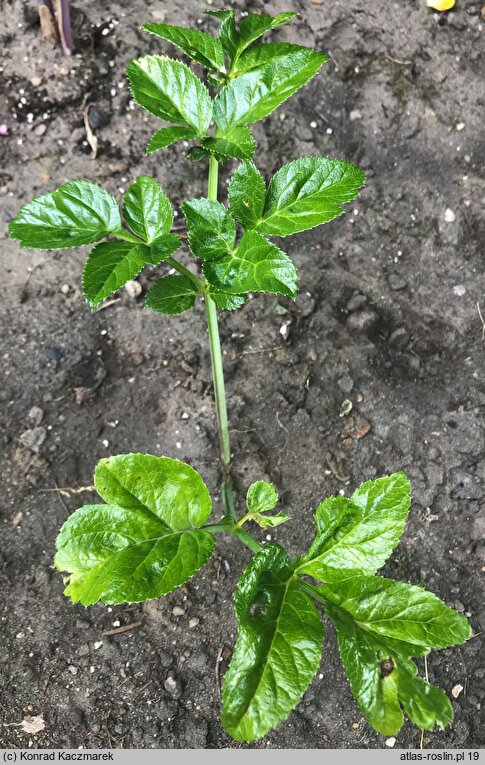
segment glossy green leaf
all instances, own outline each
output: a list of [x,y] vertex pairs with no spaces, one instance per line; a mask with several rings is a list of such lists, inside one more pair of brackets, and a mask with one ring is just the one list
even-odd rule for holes
[[9,226],[9,238],[19,240],[21,246],[29,248],[49,250],[69,248],[94,243],[115,232],[122,226],[117,202],[111,195],[99,186],[87,180],[75,180],[62,185],[55,191],[36,198],[22,208]]
[[212,102],[207,89],[188,67],[181,62],[164,57],[147,55],[129,63],[126,71],[134,100],[140,105],[159,118],[192,128],[200,138],[206,134],[212,118]]
[[169,200],[159,185],[151,176],[140,176],[128,189],[125,195],[123,205],[123,214],[129,226],[134,233],[145,241],[150,244],[159,237],[169,232],[173,224],[173,214]]
[[68,572],[68,585],[65,592],[72,600],[86,606],[102,600],[107,604],[142,601],[168,593],[186,581],[208,561],[215,544],[212,534],[199,528],[209,517],[211,510],[210,496],[199,474],[186,464],[169,458],[138,454],[129,454],[101,460],[96,468],[95,481],[97,492],[109,503],[105,505],[89,505],[78,509],[64,524],[57,539],[55,563],[58,570]]
[[165,234],[153,240],[149,246],[150,254],[148,263],[155,265],[169,258],[181,245],[181,240],[178,236],[171,234]]
[[243,162],[237,168],[230,181],[228,189],[230,211],[236,220],[240,222],[245,229],[254,229],[262,218],[266,199],[266,186],[263,177],[253,162]]
[[323,582],[334,582],[358,575],[375,573],[385,562],[391,554],[403,532],[410,504],[410,485],[404,473],[396,473],[390,476],[366,482],[348,499],[344,497],[330,497],[317,508],[315,516],[317,534],[303,562],[299,567],[299,573],[306,573]]
[[205,13],[217,19],[221,24],[219,38],[224,50],[225,50],[231,59],[236,53],[239,36],[236,29],[234,13],[232,10],[206,10]]
[[233,75],[239,76],[255,69],[259,69],[263,66],[276,61],[287,55],[308,49],[304,47],[290,43],[267,43],[265,44],[253,45],[244,51],[238,58],[232,68]]
[[192,162],[199,162],[205,160],[209,160],[211,156],[210,150],[202,146],[195,146],[190,148],[187,152],[187,158]]
[[211,288],[209,291],[210,296],[220,310],[235,310],[243,306],[247,300],[247,295],[241,295],[226,293],[224,291]]
[[94,247],[90,253],[83,272],[83,292],[89,306],[93,309],[114,292],[122,287],[130,280],[134,279],[138,274],[150,261],[150,249],[142,244],[138,245],[126,242],[117,241],[100,243]]
[[241,576],[235,595],[235,606],[238,623],[238,638],[230,666],[224,679],[223,694],[222,724],[231,736],[238,741],[255,741],[285,719],[307,689],[318,667],[322,648],[323,630],[320,618],[310,599],[301,591],[292,575],[289,558],[284,550],[276,544],[269,544],[254,557]]
[[236,235],[236,227],[235,222],[227,208],[219,202],[203,198],[183,202],[182,208],[187,224],[189,246],[194,255],[202,260],[215,258],[230,253],[234,247]]
[[258,512],[262,513],[273,509],[278,501],[279,496],[273,484],[265,481],[257,481],[250,486],[247,492],[246,499],[247,508],[251,512]]
[[252,231],[246,231],[235,251],[231,254],[214,259],[206,260],[203,266],[205,276],[211,285],[236,294],[241,294],[249,292],[268,292],[286,295],[295,298],[298,288],[298,278],[296,270],[292,262],[284,252],[258,234]]
[[307,49],[302,49],[269,63],[236,78],[221,90],[214,103],[214,118],[219,128],[224,132],[234,126],[247,125],[264,118],[312,78],[328,58],[324,54]]
[[232,128],[222,135],[219,134],[213,137],[209,137],[202,140],[203,146],[215,154],[226,157],[233,157],[239,159],[251,159],[253,155],[255,147],[255,141],[250,130],[247,126],[241,126]]
[[145,299],[145,305],[161,314],[172,315],[179,314],[193,307],[198,290],[193,281],[189,278],[183,275],[170,275],[161,278],[148,292]]
[[189,141],[197,138],[197,131],[192,128],[171,126],[162,128],[155,133],[150,140],[146,149],[146,153],[150,154],[167,147],[179,141]]
[[256,40],[261,37],[267,32],[278,27],[287,25],[297,14],[293,12],[285,12],[273,17],[269,15],[256,13],[251,13],[241,19],[239,27],[239,40],[237,48],[238,56]]
[[143,29],[174,44],[192,59],[207,68],[219,72],[225,72],[224,50],[220,41],[209,34],[198,30],[188,29],[181,27],[159,23],[149,23],[142,26]]
[[413,586],[376,577],[363,577],[319,589],[324,598],[326,612],[335,624],[341,657],[354,696],[365,717],[376,730],[385,735],[395,735],[403,724],[402,706],[410,720],[420,728],[430,730],[437,726],[442,728],[451,723],[453,716],[451,703],[442,690],[431,685],[417,675],[411,657],[426,655],[432,647],[443,647],[463,642],[471,635],[469,625],[462,616],[446,606],[432,594]]
[[341,160],[324,157],[302,157],[284,166],[274,175],[269,184],[264,208],[261,220],[255,226],[256,231],[268,235],[285,236],[309,229],[332,220],[343,213],[341,205],[353,199],[364,184],[365,178],[363,171],[351,164]]

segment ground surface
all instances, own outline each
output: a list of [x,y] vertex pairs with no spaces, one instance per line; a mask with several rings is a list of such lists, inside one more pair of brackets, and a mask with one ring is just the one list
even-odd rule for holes
[[[269,296],[254,298],[242,311],[221,319],[237,484],[242,493],[253,479],[274,479],[293,520],[274,535],[295,555],[312,536],[312,510],[323,497],[400,467],[413,482],[414,501],[407,531],[385,573],[426,586],[470,617],[475,633],[485,629],[483,574],[485,562],[484,342],[476,302],[485,314],[483,255],[485,188],[483,132],[485,33],[479,2],[458,0],[456,11],[441,19],[425,10],[423,2],[375,3],[326,0],[322,3],[235,3],[243,10],[299,10],[301,18],[279,38],[317,46],[333,56],[319,77],[257,128],[257,162],[267,175],[289,159],[313,153],[344,157],[367,169],[368,187],[341,220],[284,242],[300,269],[302,290],[295,304]],[[61,497],[54,488],[89,486],[98,457],[133,450],[178,456],[195,466],[215,492],[219,480],[210,373],[202,306],[180,318],[162,319],[125,293],[107,309],[91,315],[79,289],[86,249],[52,256],[2,244],[1,356],[2,466],[0,574],[0,741],[3,746],[78,747],[231,747],[218,721],[219,689],[236,633],[231,596],[248,555],[237,543],[222,539],[218,554],[198,577],[163,600],[132,607],[72,607],[62,594],[62,579],[51,566],[56,532],[69,513],[94,495]],[[118,196],[141,172],[155,175],[175,204],[204,192],[206,167],[186,163],[182,146],[145,159],[142,149],[158,122],[130,103],[123,71],[131,57],[160,47],[137,26],[152,19],[191,25],[200,23],[203,8],[199,2],[74,2],[73,15],[79,54],[69,60],[40,38],[34,3],[6,1],[2,33],[2,90],[8,97],[0,115],[10,134],[2,139],[1,232],[21,204],[69,179],[83,176],[101,183]],[[351,698],[329,627],[320,672],[296,712],[258,747],[383,747],[386,739],[370,730]],[[429,747],[482,747],[485,742],[485,663],[480,636],[460,648],[434,653],[429,662],[430,678],[450,692],[457,683],[465,688],[454,702],[455,724],[448,731],[424,736]],[[92,160],[81,117],[85,99],[98,109],[98,158]],[[16,725],[27,715],[43,715],[46,730],[31,738]],[[419,747],[420,733],[407,724],[397,738],[397,747]],[[130,631],[107,637],[105,630],[136,623]],[[354,403],[349,417],[338,416],[344,398]]]

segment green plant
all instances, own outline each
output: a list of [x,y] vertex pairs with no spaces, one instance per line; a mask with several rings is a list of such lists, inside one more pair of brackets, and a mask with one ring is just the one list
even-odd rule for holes
[[[403,721],[401,707],[420,728],[443,727],[452,720],[452,707],[444,693],[417,676],[412,657],[466,640],[470,633],[467,621],[425,590],[375,576],[398,542],[409,508],[409,483],[402,472],[364,484],[349,499],[335,496],[324,501],[316,510],[317,534],[307,554],[292,561],[280,545],[261,546],[243,527],[248,520],[270,528],[289,520],[283,512],[269,515],[279,499],[273,486],[261,481],[248,488],[246,513],[239,519],[233,501],[230,446],[217,311],[241,308],[250,292],[271,292],[295,298],[298,286],[295,265],[268,237],[285,237],[332,220],[342,213],[341,205],[355,197],[364,180],[363,172],[350,163],[324,157],[302,157],[280,168],[267,185],[252,161],[255,143],[248,125],[265,117],[314,76],[327,58],[324,54],[291,43],[256,43],[265,32],[287,23],[295,14],[247,15],[236,29],[233,11],[211,11],[221,25],[219,37],[163,24],[147,24],[144,29],[174,44],[208,70],[209,85],[220,90],[213,101],[206,86],[185,64],[162,56],[145,56],[129,63],[127,72],[134,99],[151,113],[172,124],[157,131],[147,147],[148,154],[180,140],[196,142],[188,151],[189,160],[209,162],[208,195],[182,204],[191,252],[201,264],[202,275],[196,275],[173,256],[182,241],[172,231],[173,215],[169,200],[153,177],[140,176],[126,192],[123,203],[124,227],[115,198],[88,180],[72,181],[24,206],[10,225],[10,235],[27,248],[58,249],[95,243],[83,272],[83,291],[92,309],[148,265],[169,264],[178,274],[163,276],[148,292],[144,304],[163,315],[177,314],[192,308],[198,295],[203,296],[208,325],[223,473],[224,518],[218,523],[208,523],[212,502],[202,479],[191,467],[171,458],[133,454],[100,461],[95,474],[96,489],[107,505],[89,505],[76,511],[63,526],[57,541],[56,567],[68,573],[66,595],[83,604],[137,602],[165,594],[187,581],[211,557],[217,532],[232,533],[255,554],[238,583],[235,602],[240,634],[224,684],[222,722],[234,739],[254,741],[286,718],[308,686],[318,666],[322,645],[322,625],[313,601],[320,603],[337,629],[341,654],[354,695],[368,721],[381,733],[396,733]],[[227,207],[217,201],[219,163],[231,157],[242,161],[230,180]]]
[[[403,723],[402,707],[411,721],[423,729],[443,728],[453,720],[452,706],[445,693],[418,676],[412,657],[427,655],[431,648],[444,648],[464,641],[471,635],[467,621],[432,594],[415,586],[374,575],[391,554],[404,529],[410,503],[410,486],[403,472],[364,483],[349,497],[330,497],[316,508],[316,535],[307,553],[292,560],[279,544],[260,545],[242,526],[249,520],[263,527],[275,526],[289,519],[282,511],[269,516],[279,499],[273,485],[260,480],[247,491],[247,512],[238,522],[227,516],[217,523],[210,523],[211,499],[205,484],[194,468],[174,459],[131,453],[99,461],[95,474],[95,488],[107,504],[83,506],[67,519],[57,539],[56,568],[69,573],[65,594],[86,607],[100,600],[107,604],[142,601],[166,594],[189,579],[209,560],[215,546],[214,536],[223,531],[234,535],[255,554],[239,580],[235,596],[238,637],[232,660],[224,680],[222,724],[235,740],[254,741],[284,720],[305,692],[319,666],[323,639],[322,622],[313,600],[320,604],[336,628],[341,657],[356,701],[370,725],[383,734],[395,734]],[[311,577],[318,586],[301,577]]]

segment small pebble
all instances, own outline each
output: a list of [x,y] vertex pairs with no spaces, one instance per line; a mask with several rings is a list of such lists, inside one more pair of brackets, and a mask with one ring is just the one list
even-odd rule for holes
[[396,742],[396,738],[394,737],[390,737],[386,739],[385,744],[387,747],[392,748],[394,747]]
[[34,134],[39,137],[43,136],[46,133],[47,127],[44,123],[37,125],[34,130]]
[[78,669],[77,667],[73,665],[69,665],[68,668],[69,672],[74,675],[77,675],[78,671]]
[[455,699],[459,697],[464,688],[461,684],[457,684],[452,688],[451,693],[451,694]]
[[142,289],[140,283],[134,280],[129,280],[125,285],[125,289],[130,298],[135,299],[141,295]]
[[69,294],[70,290],[70,286],[67,284],[63,284],[61,288],[61,293],[66,296]]
[[182,616],[185,614],[185,610],[181,607],[179,606],[175,606],[174,608],[173,606],[172,612],[174,616]]
[[29,411],[27,417],[35,426],[39,426],[41,424],[44,414],[41,408],[37,406],[33,406]]
[[466,289],[464,285],[455,285],[453,288],[453,292],[455,296],[461,297],[465,295],[466,293]]
[[465,123],[461,122],[456,125],[456,129],[458,132],[462,131],[465,127]]
[[362,119],[362,115],[360,111],[361,110],[356,109],[351,111],[349,117],[350,117],[350,121],[354,121]]
[[445,222],[449,223],[453,223],[456,219],[456,215],[455,215],[454,211],[449,208],[447,208],[444,214],[444,218]]
[[38,453],[47,436],[47,432],[45,427],[41,426],[40,427],[36,427],[23,432],[20,436],[20,440],[25,446],[29,448],[36,453]]
[[39,87],[42,83],[43,82],[42,77],[38,76],[33,76],[31,79],[31,83],[33,87]]
[[97,650],[103,645],[103,642],[101,641],[97,641],[95,642],[94,643],[94,649]]
[[191,618],[189,622],[189,628],[192,629],[193,629],[198,626],[198,625],[200,621],[198,618]]

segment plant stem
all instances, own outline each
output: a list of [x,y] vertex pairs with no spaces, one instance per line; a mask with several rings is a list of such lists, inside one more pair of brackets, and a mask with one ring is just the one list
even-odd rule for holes
[[[222,359],[216,306],[210,295],[206,292],[204,298],[208,328],[217,418],[220,446],[220,454],[225,470],[225,474],[222,489],[222,497],[225,513],[236,519],[232,496],[232,481],[229,473],[231,461],[231,454],[229,434]],[[211,156],[209,161],[208,198],[217,202],[218,180],[218,161]]]
[[204,283],[194,274],[191,271],[178,261],[174,258],[170,257],[165,260],[165,261],[181,274],[187,276],[197,287],[200,292],[202,292],[204,288]]
[[232,532],[234,536],[254,553],[257,553],[263,549],[263,546],[247,532],[243,529],[237,528]]

